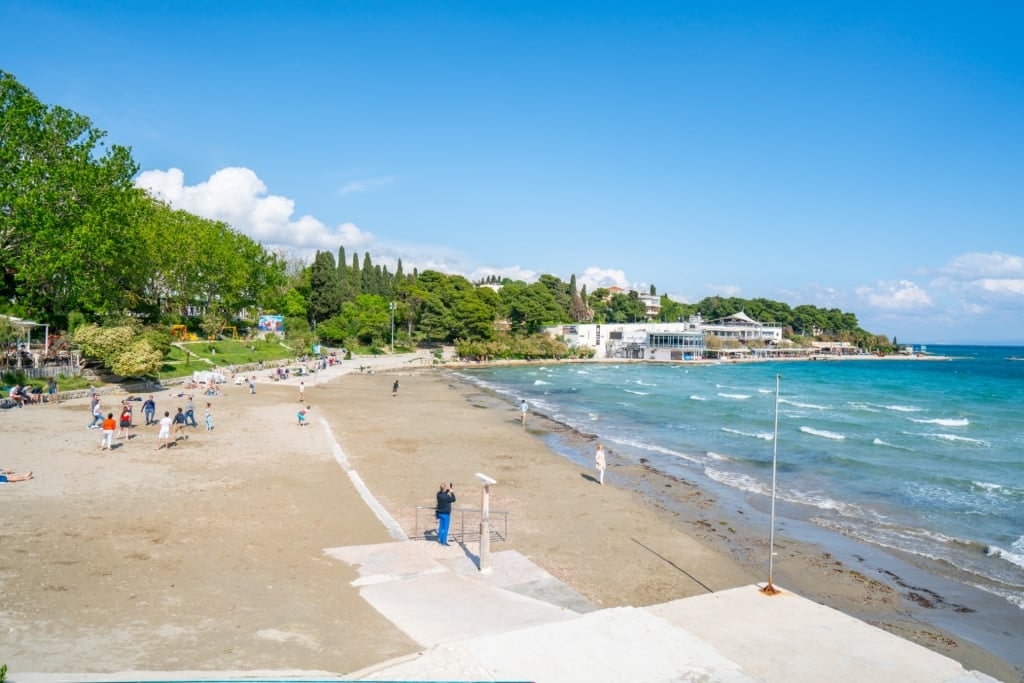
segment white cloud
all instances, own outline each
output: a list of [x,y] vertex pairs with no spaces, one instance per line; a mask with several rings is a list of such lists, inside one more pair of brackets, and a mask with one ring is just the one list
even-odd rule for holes
[[708,291],[712,292],[714,296],[731,297],[738,297],[742,291],[741,287],[734,285],[720,285],[711,284],[704,286]]
[[378,177],[374,178],[360,179],[351,180],[345,183],[338,189],[337,193],[342,196],[367,192],[388,186],[394,182],[393,178],[387,177]]
[[503,268],[489,267],[481,267],[474,270],[471,275],[467,276],[471,281],[476,281],[496,274],[500,278],[508,278],[515,281],[519,280],[530,283],[535,281],[540,277],[535,271],[524,269],[517,265]]
[[1009,278],[1000,279],[992,278],[983,278],[972,282],[975,287],[986,292],[999,295],[1024,295],[1024,278],[1011,279]]
[[634,288],[626,277],[624,271],[620,269],[611,269],[592,266],[585,269],[582,274],[577,276],[577,287],[581,289],[586,286],[588,293],[592,293],[595,289],[616,286],[628,290]]
[[999,252],[985,253],[975,253],[960,254],[941,270],[945,275],[958,280],[974,280],[988,278],[1020,277],[1024,276],[1024,257]]
[[217,171],[206,181],[190,186],[185,185],[184,173],[179,169],[144,171],[134,183],[177,209],[181,209],[208,219],[224,221],[237,230],[270,248],[281,248],[294,251],[307,256],[318,250],[335,251],[341,244],[348,248],[365,248],[375,240],[373,234],[360,230],[355,224],[346,223],[330,228],[313,216],[307,214],[294,219],[295,205],[293,200],[283,196],[269,194],[266,186],[251,169],[240,167],[229,167]]
[[880,281],[873,287],[863,286],[856,290],[857,295],[870,306],[875,308],[893,311],[911,311],[932,306],[932,301],[927,292],[909,280],[901,280],[897,281]]

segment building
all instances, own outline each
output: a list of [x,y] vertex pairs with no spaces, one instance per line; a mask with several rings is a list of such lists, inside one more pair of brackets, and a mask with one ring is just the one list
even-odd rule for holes
[[[742,312],[706,323],[698,314],[688,320],[669,323],[594,323],[552,326],[544,331],[551,336],[561,338],[571,347],[588,347],[595,350],[594,358],[612,358],[680,361],[704,359],[710,354],[716,357],[750,357],[752,352],[746,345],[755,342],[773,347],[782,343],[782,326],[775,323],[760,323]],[[727,348],[711,351],[706,347],[709,336],[740,343]]]

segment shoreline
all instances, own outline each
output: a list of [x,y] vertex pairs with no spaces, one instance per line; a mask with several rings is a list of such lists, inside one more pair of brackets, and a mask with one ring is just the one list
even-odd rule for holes
[[[491,508],[510,512],[510,539],[491,550],[516,549],[599,607],[652,604],[763,581],[763,569],[748,554],[763,554],[762,541],[738,542],[728,525],[741,532],[745,518],[701,486],[639,466],[624,469],[611,461],[605,487],[596,485],[589,462],[591,437],[533,414],[524,431],[513,405],[440,367],[413,367],[400,358],[375,361],[376,375],[355,373],[359,358],[305,386],[314,428],[295,426],[297,379],[281,382],[260,381],[251,397],[245,387],[227,386],[213,402],[216,430],[189,430],[190,438],[170,451],[155,451],[155,428],[137,427],[135,436],[108,453],[98,452],[95,433],[86,429],[87,399],[4,412],[0,419],[1,466],[34,470],[37,479],[0,488],[14,514],[0,531],[6,557],[0,561],[0,589],[11,598],[0,612],[0,645],[15,681],[19,672],[288,670],[350,672],[420,649],[360,597],[354,570],[323,555],[327,548],[389,542],[394,540],[360,498],[332,452],[331,434],[372,494],[408,534],[414,528],[416,505],[432,505],[437,481],[456,481],[460,508],[479,505],[476,471],[495,477]],[[842,567],[812,546],[787,541],[783,551],[808,582],[829,585],[831,601],[862,607],[868,615],[843,610],[1003,680],[1017,680],[1021,672],[970,642],[958,641],[905,615],[894,590]],[[178,388],[156,392],[159,412],[178,403]],[[578,447],[579,463],[561,453],[560,438]],[[787,578],[778,585],[818,600]],[[679,506],[663,504],[654,493],[670,493]],[[462,547],[431,549],[461,558]],[[397,397],[390,390],[396,377],[402,386]]]
[[[815,525],[799,515],[787,517],[781,514],[776,525],[776,554],[790,561],[775,560],[774,583],[961,662],[964,666],[1007,680],[1014,680],[1021,675],[1022,667],[1011,663],[1015,646],[1010,636],[1003,645],[1005,655],[996,654],[993,631],[965,624],[962,605],[958,604],[958,597],[973,590],[927,572],[906,558]],[[749,494],[705,486],[658,470],[641,459],[641,465],[616,466],[610,458],[606,483],[623,486],[649,497],[664,515],[683,520],[686,532],[726,554],[765,584],[768,576],[768,514],[752,503]],[[581,467],[589,466],[590,450],[597,437],[535,411],[531,417],[537,437],[562,443],[547,443],[553,454]],[[456,377],[476,390],[487,392],[493,400],[514,409],[508,398]],[[1008,610],[997,596],[978,591],[972,597]],[[941,594],[932,589],[933,585],[944,587]],[[1007,633],[1013,633],[1013,624],[1007,624]],[[674,495],[680,488],[687,492],[681,496]],[[845,585],[836,590],[837,579]]]

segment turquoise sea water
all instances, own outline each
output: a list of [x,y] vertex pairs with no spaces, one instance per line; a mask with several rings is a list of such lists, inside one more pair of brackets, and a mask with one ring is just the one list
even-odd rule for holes
[[[517,401],[524,397],[535,410],[608,443],[610,460],[640,461],[713,490],[737,492],[764,510],[770,500],[772,451],[777,448],[777,496],[781,512],[884,550],[897,550],[928,571],[997,596],[1011,612],[1024,614],[1024,362],[1006,359],[1024,356],[1024,347],[932,347],[929,354],[949,356],[951,360],[865,360],[774,362],[718,365],[606,363],[497,367],[461,372],[462,376]],[[774,442],[777,374],[779,378],[778,441]]]

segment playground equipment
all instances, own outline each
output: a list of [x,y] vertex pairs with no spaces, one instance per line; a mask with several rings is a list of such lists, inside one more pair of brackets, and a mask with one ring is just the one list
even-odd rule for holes
[[176,341],[197,341],[197,336],[193,333],[188,332],[187,326],[183,325],[171,325],[171,337]]
[[233,340],[238,340],[239,338],[238,332],[236,326],[226,326],[222,329],[221,336],[226,339],[229,338]]

